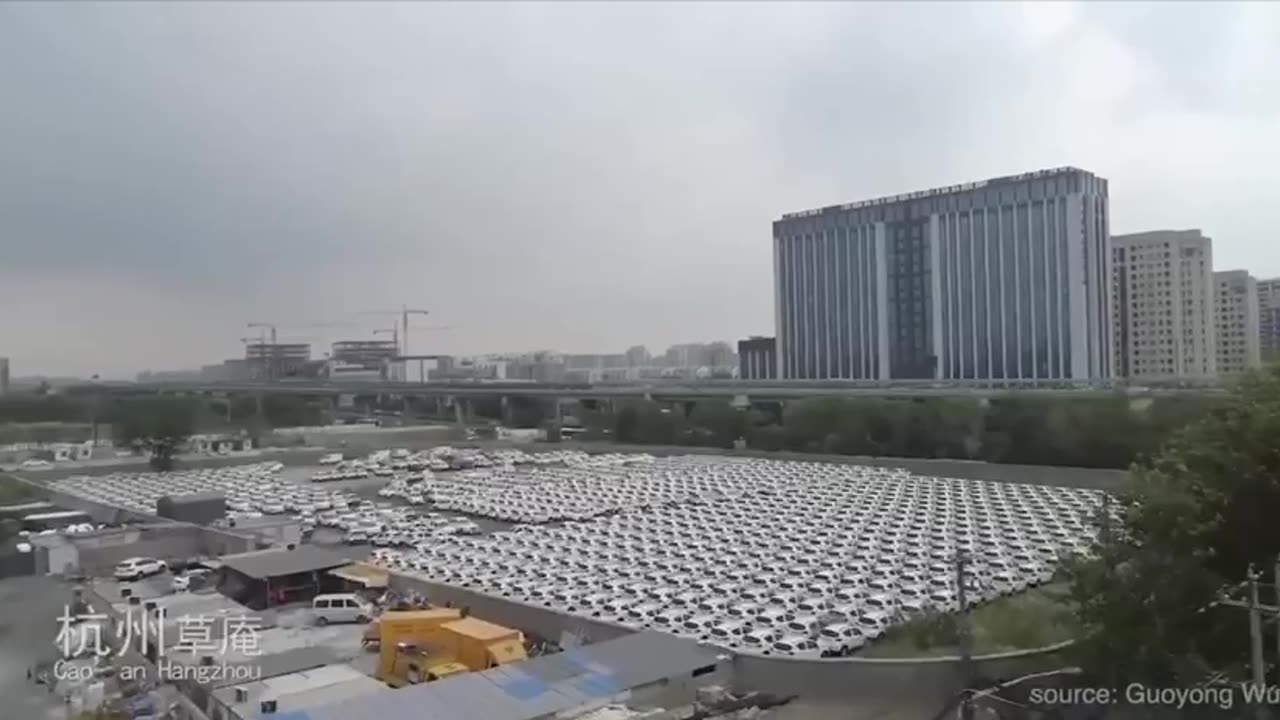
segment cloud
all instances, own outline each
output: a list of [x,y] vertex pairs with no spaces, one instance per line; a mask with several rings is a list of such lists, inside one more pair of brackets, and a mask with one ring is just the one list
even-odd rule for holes
[[299,325],[350,320],[364,334],[380,322],[359,313],[409,303],[435,312],[414,351],[473,352],[548,347],[591,352],[772,331],[770,221],[787,211],[1064,164],[1083,166],[1112,179],[1114,230],[1199,226],[1215,238],[1219,263],[1280,275],[1280,252],[1264,209],[1280,187],[1280,144],[1275,143],[1280,87],[1270,81],[1280,20],[1271,5],[817,3],[269,4],[0,4],[0,158],[0,300],[59,309],[59,316],[0,313],[0,331],[17,372],[98,372],[82,352],[106,319],[141,314],[155,323],[92,354],[117,370],[198,365],[235,354],[250,319]]

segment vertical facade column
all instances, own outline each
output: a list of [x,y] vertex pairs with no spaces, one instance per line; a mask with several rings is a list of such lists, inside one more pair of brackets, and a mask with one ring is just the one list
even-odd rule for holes
[[1088,379],[1090,371],[1088,318],[1089,306],[1087,295],[1089,288],[1085,277],[1087,249],[1083,224],[1083,200],[1081,194],[1073,193],[1067,197],[1066,210],[1067,269],[1070,329],[1070,378],[1077,380]]
[[874,257],[876,276],[876,313],[874,330],[876,341],[878,364],[878,379],[887,380],[891,378],[891,359],[888,332],[888,280],[886,227],[884,222],[877,222],[874,226]]
[[941,380],[944,376],[944,352],[942,310],[942,275],[943,271],[939,222],[939,216],[935,213],[929,216],[929,223],[927,227],[927,238],[930,256],[930,278],[931,286],[929,311],[931,319],[933,354],[937,360],[934,364],[934,377]]
[[784,348],[785,344],[785,326],[783,310],[783,278],[784,270],[782,262],[782,238],[776,233],[773,238],[774,303],[775,333],[775,342],[774,353],[779,366],[785,368]]

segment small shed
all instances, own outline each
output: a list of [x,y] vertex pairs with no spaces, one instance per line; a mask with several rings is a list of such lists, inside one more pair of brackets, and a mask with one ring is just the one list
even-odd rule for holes
[[156,500],[156,514],[161,517],[184,522],[207,525],[226,516],[226,500],[224,494],[213,492],[178,495],[165,495]]
[[343,553],[314,545],[299,545],[284,549],[274,549],[223,556],[218,588],[223,594],[257,611],[289,603],[308,601],[319,594],[343,591],[342,580],[328,571],[352,564],[352,558]]
[[347,583],[345,589],[352,592],[357,592],[369,590],[382,590],[389,586],[389,574],[387,570],[367,563],[358,562],[329,571],[331,574]]

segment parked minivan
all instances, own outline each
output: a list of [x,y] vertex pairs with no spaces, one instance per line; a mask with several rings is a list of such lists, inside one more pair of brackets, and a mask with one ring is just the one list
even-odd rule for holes
[[371,606],[357,595],[348,593],[317,595],[312,602],[312,608],[316,624],[323,625],[335,622],[364,622],[370,619],[373,613]]

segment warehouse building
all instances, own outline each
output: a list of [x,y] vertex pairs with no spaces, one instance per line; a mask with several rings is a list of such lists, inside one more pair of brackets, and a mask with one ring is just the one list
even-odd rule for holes
[[226,500],[224,494],[211,492],[180,495],[165,495],[156,500],[156,512],[158,516],[178,521],[204,525],[210,524],[225,517],[226,513]]
[[343,581],[327,571],[350,565],[354,559],[345,554],[314,545],[298,545],[291,548],[266,550],[226,556],[221,559],[223,566],[219,579],[218,588],[223,594],[251,608],[258,610],[285,604],[308,601],[318,594],[342,591]]

